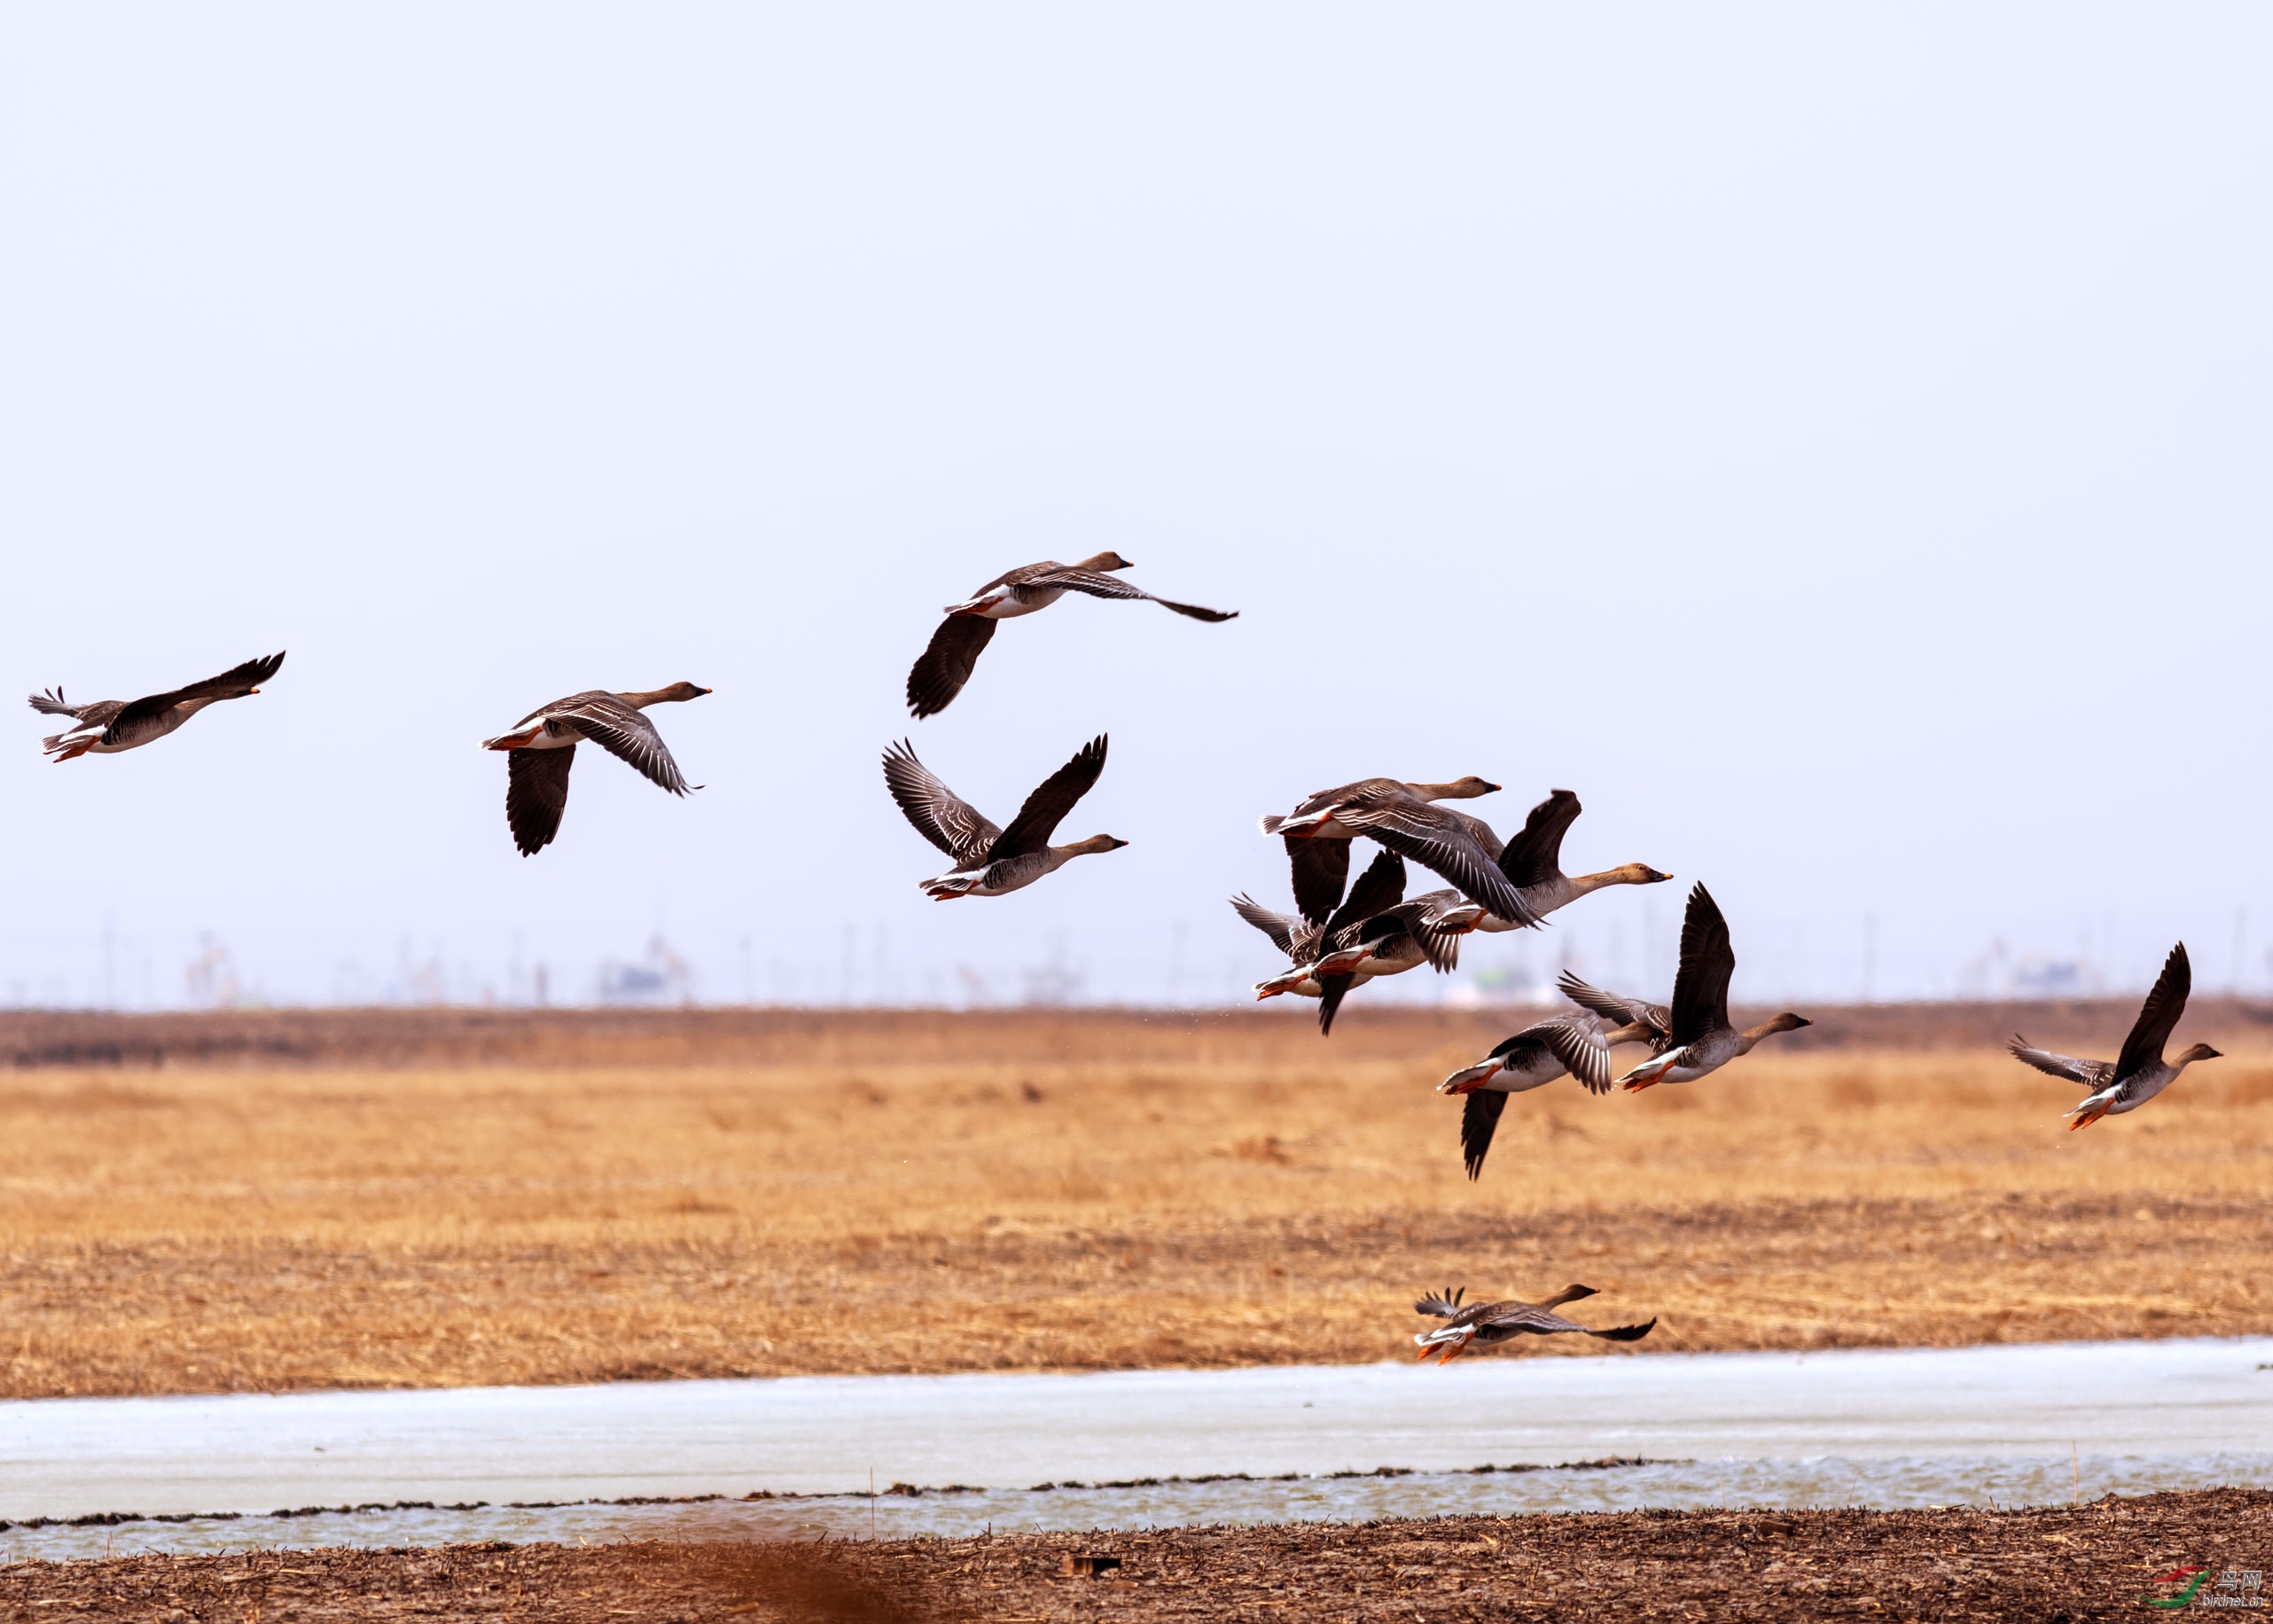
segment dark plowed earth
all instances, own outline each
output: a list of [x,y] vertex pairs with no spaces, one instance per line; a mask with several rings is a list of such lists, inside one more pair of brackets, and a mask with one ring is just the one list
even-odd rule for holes
[[[1707,1620],[1773,1618],[2073,1620],[2155,1616],[2146,1599],[2176,1597],[2188,1581],[2163,1576],[2207,1567],[2192,1601],[2266,1595],[2219,1583],[2228,1574],[2273,1568],[2273,1492],[2231,1488],[2035,1511],[1653,1512],[947,1540],[769,1546],[455,1547],[418,1550],[284,1552],[194,1558],[140,1558],[0,1568],[0,1619],[99,1616],[281,1620],[529,1618],[565,1620],[752,1619],[878,1624],[922,1620],[1471,1620],[1609,1616]],[[1094,1577],[1066,1575],[1073,1557],[1119,1558]]]

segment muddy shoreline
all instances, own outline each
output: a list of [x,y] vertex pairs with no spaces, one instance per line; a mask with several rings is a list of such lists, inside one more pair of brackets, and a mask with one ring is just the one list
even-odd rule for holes
[[[1457,1620],[1616,1615],[1711,1620],[1771,1617],[2086,1620],[2141,1616],[2144,1597],[2175,1596],[2186,1581],[2154,1582],[2182,1569],[2207,1568],[2200,1597],[2264,1597],[2267,1592],[2218,1585],[2222,1575],[2273,1568],[2273,1491],[2230,1488],[2032,1510],[1653,1511],[929,1540],[761,1545],[457,1546],[379,1551],[304,1550],[199,1558],[150,1557],[0,1567],[0,1619],[76,1615],[278,1620],[543,1619],[573,1621],[752,1619],[899,1624],[925,1620]],[[1093,1576],[1068,1574],[1068,1558],[1113,1559]]]

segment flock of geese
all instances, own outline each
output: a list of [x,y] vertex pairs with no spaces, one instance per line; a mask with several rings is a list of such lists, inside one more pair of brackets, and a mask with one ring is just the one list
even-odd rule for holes
[[[1582,808],[1573,792],[1554,789],[1504,842],[1484,820],[1445,804],[1497,793],[1500,785],[1474,776],[1437,784],[1371,777],[1304,796],[1286,815],[1262,817],[1261,831],[1284,843],[1295,912],[1279,913],[1242,893],[1230,905],[1286,957],[1287,969],[1256,984],[1258,999],[1289,994],[1318,999],[1322,1035],[1357,986],[1426,965],[1441,973],[1456,969],[1463,935],[1536,927],[1547,916],[1605,886],[1660,884],[1673,877],[1641,862],[1574,877],[1561,870],[1561,843]],[[1566,971],[1558,985],[1573,1006],[1527,1026],[1437,1086],[1464,1102],[1459,1140],[1468,1178],[1478,1179],[1507,1098],[1570,1075],[1592,1094],[1699,1081],[1768,1039],[1812,1024],[1791,1011],[1740,1031],[1728,1015],[1735,958],[1727,920],[1701,882],[1689,894],[1669,1007],[1599,990]],[[1036,883],[1076,857],[1114,851],[1129,843],[1105,833],[1052,845],[1057,828],[1104,773],[1108,739],[1100,734],[1043,781],[1005,825],[996,824],[952,791],[902,739],[882,756],[887,789],[910,824],[954,865],[920,886],[934,900],[1003,896]],[[579,692],[535,709],[481,746],[507,753],[507,828],[524,857],[543,850],[558,836],[576,746],[590,741],[674,796],[693,791],[646,711],[713,691],[683,681],[654,691]],[[1045,610],[1067,594],[1152,602],[1189,619],[1220,623],[1237,614],[1159,597],[1118,578],[1130,562],[1108,550],[1068,566],[1050,559],[1004,572],[950,606],[908,676],[906,704],[918,721],[946,710],[967,686],[998,622]],[[2191,988],[2183,943],[2174,947],[2116,1060],[2080,1058],[2037,1049],[2016,1035],[2009,1052],[2032,1067],[2085,1089],[2085,1097],[2066,1113],[2071,1129],[2137,1109],[2171,1085],[2188,1065],[2219,1056],[2203,1042],[2164,1058]],[[67,702],[60,687],[29,697],[33,710],[70,722],[41,746],[56,761],[136,749],[173,733],[207,706],[255,694],[284,665],[282,652],[179,689],[129,701]],[[1546,1301],[1462,1304],[1459,1291],[1422,1299],[1415,1310],[1446,1323],[1415,1338],[1424,1359],[1521,1335],[1574,1332],[1627,1342],[1645,1336],[1655,1322],[1594,1331],[1552,1311],[1594,1292],[1575,1284]],[[1611,1050],[1632,1043],[1648,1057],[1614,1079]],[[1446,883],[1407,898],[1408,863]],[[1362,839],[1379,848],[1352,882],[1353,847]]]

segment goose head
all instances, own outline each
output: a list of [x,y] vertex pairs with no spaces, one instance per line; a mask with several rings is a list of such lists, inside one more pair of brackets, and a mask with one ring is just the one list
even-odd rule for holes
[[2198,1042],[2191,1046],[2177,1058],[2175,1064],[2179,1068],[2199,1061],[2222,1058],[2222,1052],[2206,1043]]
[[1073,567],[1096,571],[1116,571],[1132,567],[1131,563],[1114,551],[1106,550],[1081,561]]

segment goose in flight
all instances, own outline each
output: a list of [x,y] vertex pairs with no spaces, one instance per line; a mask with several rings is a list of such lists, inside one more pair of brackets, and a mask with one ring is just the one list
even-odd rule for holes
[[1457,967],[1458,934],[1440,933],[1431,926],[1433,904],[1426,897],[1404,902],[1366,918],[1356,926],[1355,939],[1331,951],[1308,968],[1308,975],[1321,987],[1320,1035],[1328,1035],[1340,1006],[1348,992],[1363,981],[1402,972],[1426,963],[1442,974]]
[[88,753],[114,753],[137,747],[171,733],[210,704],[252,695],[279,669],[286,655],[281,651],[272,656],[249,660],[219,675],[179,689],[129,701],[104,700],[75,705],[66,702],[61,687],[29,696],[28,703],[36,713],[70,717],[74,725],[41,741],[42,751],[59,763]]
[[1477,1179],[1510,1094],[1535,1089],[1566,1074],[1574,1076],[1592,1094],[1605,1094],[1612,1087],[1609,1046],[1597,1017],[1586,1011],[1566,1011],[1535,1023],[1496,1045],[1485,1060],[1450,1074],[1438,1087],[1439,1093],[1465,1097],[1461,1126],[1461,1140],[1467,1177]]
[[1290,973],[1257,985],[1258,999],[1289,992],[1306,997],[1320,996],[1323,989],[1308,973],[1318,958],[1336,946],[1355,941],[1356,930],[1366,919],[1401,902],[1407,876],[1402,861],[1391,852],[1379,852],[1348,894],[1322,923],[1285,915],[1261,906],[1245,892],[1230,899],[1230,905],[1243,920],[1264,933],[1302,975],[1299,980]]
[[1266,816],[1261,821],[1263,833],[1281,836],[1290,854],[1298,902],[1307,917],[1317,917],[1320,904],[1330,910],[1347,871],[1349,840],[1361,834],[1440,875],[1484,910],[1525,924],[1537,923],[1518,891],[1499,870],[1485,843],[1491,832],[1481,822],[1434,803],[1441,800],[1473,798],[1496,792],[1498,786],[1474,777],[1447,785],[1414,785],[1376,777],[1307,796],[1290,816]]
[[1439,1353],[1440,1365],[1465,1350],[1472,1340],[1491,1346],[1519,1336],[1578,1333],[1610,1341],[1632,1342],[1647,1336],[1657,1322],[1655,1316],[1647,1323],[1597,1330],[1551,1312],[1563,1304],[1597,1294],[1595,1288],[1574,1284],[1536,1305],[1514,1300],[1462,1306],[1465,1287],[1423,1298],[1414,1304],[1414,1312],[1446,1320],[1445,1325],[1417,1334],[1413,1339],[1421,1350],[1418,1357],[1425,1362],[1431,1353]]
[[688,785],[644,709],[655,704],[691,700],[714,691],[684,681],[656,691],[621,692],[587,691],[559,699],[525,716],[504,734],[484,741],[482,748],[508,752],[509,779],[506,808],[509,828],[522,855],[533,855],[554,840],[561,823],[576,745],[586,738],[623,761],[661,788],[679,797],[702,786]]
[[1726,921],[1701,882],[1693,888],[1687,905],[1671,1011],[1670,1045],[1620,1079],[1627,1091],[1637,1091],[1657,1084],[1694,1081],[1748,1052],[1764,1037],[1811,1026],[1811,1021],[1788,1011],[1741,1033],[1729,1025],[1727,997],[1735,961]]
[[1130,562],[1108,550],[1069,566],[1050,559],[1012,569],[987,582],[966,600],[946,607],[946,617],[911,669],[905,696],[913,717],[924,719],[947,709],[965,684],[1000,621],[1035,613],[1051,605],[1068,590],[1097,597],[1153,601],[1179,614],[1207,622],[1226,621],[1238,614],[1160,598],[1114,578],[1112,573],[1131,567]]
[[1076,856],[1116,850],[1129,843],[1103,833],[1063,847],[1048,844],[1057,826],[1099,778],[1106,759],[1107,738],[1102,734],[1085,746],[1030,794],[1007,829],[999,828],[959,797],[918,761],[907,740],[886,750],[883,771],[894,799],[916,830],[955,861],[956,868],[946,875],[919,882],[933,900],[1004,894],[1036,882]]
[[1385,778],[1370,778],[1307,795],[1288,816],[1264,815],[1260,823],[1264,835],[1282,835],[1289,857],[1297,906],[1302,917],[1314,923],[1323,922],[1339,908],[1347,879],[1352,841],[1358,832],[1336,821],[1332,809],[1346,800],[1363,794],[1401,789],[1414,798],[1426,801],[1472,799],[1497,792],[1500,786],[1472,775],[1458,780],[1439,784],[1408,783]]
[[1321,1035],[1328,1035],[1340,1003],[1350,989],[1365,980],[1403,972],[1426,962],[1443,972],[1457,966],[1457,936],[1433,931],[1430,923],[1434,909],[1427,898],[1400,902],[1405,882],[1405,867],[1395,853],[1381,851],[1349,890],[1347,897],[1323,925],[1268,910],[1243,894],[1230,902],[1243,919],[1270,937],[1293,963],[1287,972],[1255,985],[1257,1001],[1285,993],[1320,998]]
[[2183,941],[2172,950],[2115,1062],[2081,1058],[2035,1049],[2017,1035],[2008,1045],[2011,1054],[2036,1069],[2085,1087],[2088,1097],[2068,1113],[2070,1130],[2085,1127],[2105,1116],[2136,1110],[2175,1081],[2187,1065],[2220,1057],[2222,1052],[2206,1043],[2192,1044],[2173,1062],[2164,1058],[2164,1049],[2182,1015],[2191,991],[2191,965]]

